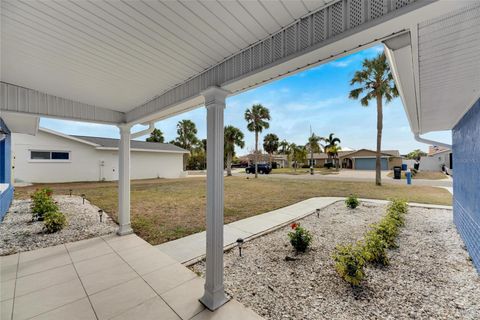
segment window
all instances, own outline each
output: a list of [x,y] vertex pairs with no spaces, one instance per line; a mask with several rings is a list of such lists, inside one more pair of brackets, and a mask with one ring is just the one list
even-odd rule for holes
[[31,151],[31,155],[30,159],[33,160],[49,160],[58,161],[58,160],[62,161],[69,160],[70,158],[70,152],[66,151]]

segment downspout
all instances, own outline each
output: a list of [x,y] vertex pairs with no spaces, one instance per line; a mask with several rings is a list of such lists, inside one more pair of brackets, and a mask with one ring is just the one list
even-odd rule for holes
[[452,150],[452,145],[432,140],[427,139],[420,137],[419,133],[414,133],[414,137],[416,141],[423,143],[444,147],[449,149]]
[[132,133],[130,138],[133,139],[149,134],[155,129],[154,123],[153,121],[148,123],[149,127],[146,129],[139,131],[135,133]]

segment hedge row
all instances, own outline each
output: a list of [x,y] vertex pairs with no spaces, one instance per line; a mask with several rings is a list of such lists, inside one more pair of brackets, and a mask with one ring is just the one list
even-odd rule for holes
[[364,240],[354,244],[338,245],[333,255],[335,263],[335,269],[342,278],[353,286],[358,286],[364,277],[364,268],[367,263],[381,265],[388,265],[389,261],[387,253],[387,249],[397,247],[395,240],[399,232],[399,228],[403,226],[405,222],[405,215],[408,211],[408,206],[406,202],[402,200],[395,199],[389,203],[386,214],[381,221],[375,224],[371,225],[370,229],[365,233]]

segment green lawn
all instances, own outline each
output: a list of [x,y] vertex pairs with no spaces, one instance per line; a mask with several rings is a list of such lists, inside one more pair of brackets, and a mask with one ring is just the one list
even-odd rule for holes
[[[386,199],[397,197],[415,202],[450,205],[452,200],[449,192],[439,188],[420,186],[386,185],[378,187],[372,182],[362,182],[280,179],[276,178],[248,179],[241,177],[226,177],[225,182],[225,222],[227,223],[266,212],[316,196],[346,196],[353,194],[365,198]],[[157,179],[132,181],[131,191],[132,215],[132,225],[137,234],[152,244],[158,244],[204,230],[205,226],[206,185],[205,178],[169,179]],[[111,181],[89,183],[47,184],[57,194],[69,194],[69,188],[77,195],[86,194],[87,199],[107,212],[116,220],[117,214],[117,185]],[[27,198],[34,190],[42,185],[29,186],[15,189],[15,198]]]
[[[272,174],[279,174],[300,175],[309,175],[310,173],[310,169],[308,168],[299,168],[295,170],[294,168],[279,168],[277,169],[272,169],[271,175]],[[332,168],[333,169],[321,168],[314,168],[314,173],[317,174],[323,175],[338,174],[338,173],[339,172]]]

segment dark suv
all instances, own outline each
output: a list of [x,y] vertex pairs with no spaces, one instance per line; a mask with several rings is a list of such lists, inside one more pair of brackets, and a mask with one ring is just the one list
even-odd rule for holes
[[[258,164],[258,173],[261,174],[268,174],[270,173],[272,169],[269,164]],[[255,172],[255,165],[251,165],[245,168],[245,172],[248,174],[252,173],[253,175]]]

